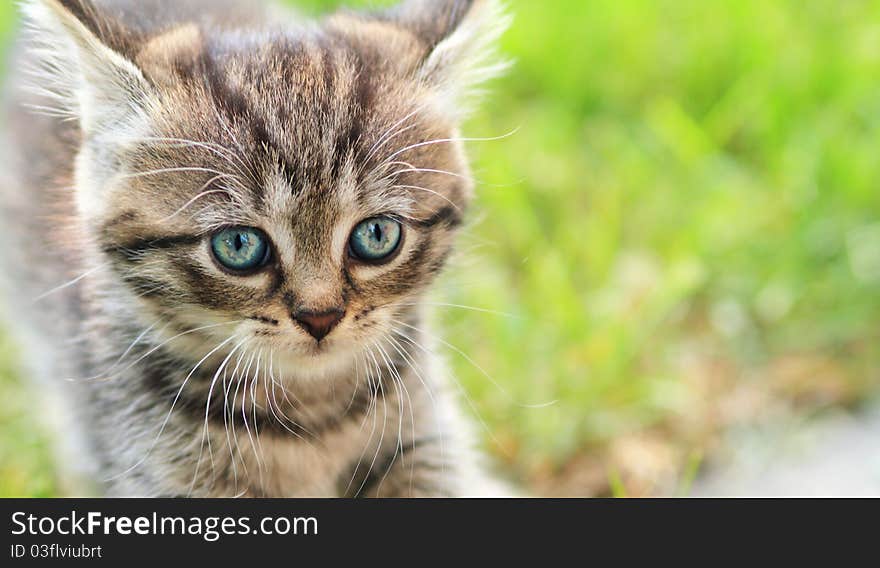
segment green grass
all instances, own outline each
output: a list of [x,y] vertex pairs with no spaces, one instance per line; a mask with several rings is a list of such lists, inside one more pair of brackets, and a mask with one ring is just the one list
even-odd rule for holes
[[[541,491],[644,493],[691,481],[697,457],[716,445],[720,431],[770,415],[779,403],[804,411],[861,401],[880,384],[880,23],[880,5],[871,2],[719,0],[547,0],[509,2],[517,19],[503,46],[518,62],[508,77],[495,83],[491,104],[468,125],[468,135],[492,137],[519,129],[510,138],[471,145],[480,186],[472,230],[462,239],[463,253],[441,286],[440,301],[511,314],[506,316],[454,308],[437,310],[444,338],[469,355],[467,359],[450,347],[447,355],[486,427],[486,444],[512,476]],[[0,468],[0,494],[39,494],[51,490],[44,451],[31,433],[28,406],[6,371],[0,381]],[[0,26],[7,30],[12,8],[0,7]]]

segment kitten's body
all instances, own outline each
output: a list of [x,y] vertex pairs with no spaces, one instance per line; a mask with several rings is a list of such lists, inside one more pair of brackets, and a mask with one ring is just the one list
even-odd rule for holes
[[[27,5],[40,49],[19,50],[12,67],[38,66],[43,74],[27,80],[53,92],[32,95],[19,71],[11,79],[6,176],[2,184],[5,244],[2,255],[12,328],[20,334],[33,373],[62,398],[64,430],[77,444],[74,453],[100,491],[112,495],[209,496],[482,495],[498,491],[480,469],[442,367],[434,357],[417,301],[445,260],[470,189],[466,164],[457,142],[454,86],[456,49],[485,49],[472,35],[498,14],[494,1],[415,2],[382,16],[343,15],[319,25],[269,22],[251,0],[100,0],[91,4],[78,0],[35,0]],[[241,280],[212,268],[202,244],[212,230],[233,224],[263,227],[276,244],[278,257],[261,273]],[[385,267],[354,265],[342,252],[351,223],[378,213],[401,215],[409,230],[398,258]],[[290,319],[295,310],[337,307],[347,315],[327,339],[315,342]],[[56,109],[48,114],[24,111],[24,104]]]

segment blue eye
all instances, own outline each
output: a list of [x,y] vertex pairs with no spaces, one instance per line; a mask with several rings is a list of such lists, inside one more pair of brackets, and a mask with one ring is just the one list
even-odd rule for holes
[[227,269],[238,272],[244,272],[251,271],[264,265],[269,260],[270,252],[268,240],[263,232],[255,228],[237,227],[223,230],[213,236],[211,242],[212,252],[219,263]]
[[350,239],[350,248],[353,255],[358,259],[369,262],[377,262],[387,259],[397,250],[402,238],[402,228],[399,222],[386,217],[376,217],[361,222],[354,230]]

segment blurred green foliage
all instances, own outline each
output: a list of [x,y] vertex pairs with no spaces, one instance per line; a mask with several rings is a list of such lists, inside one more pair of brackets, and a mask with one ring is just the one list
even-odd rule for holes
[[[798,381],[833,375],[834,384],[812,396],[817,405],[858,402],[880,383],[880,10],[880,3],[830,0],[550,0],[543,2],[512,0],[515,25],[505,37],[503,50],[517,61],[509,76],[495,83],[490,103],[465,129],[469,136],[505,138],[470,145],[480,186],[471,229],[462,239],[462,253],[438,291],[436,302],[478,308],[436,307],[446,353],[486,432],[487,445],[513,476],[537,487],[586,455],[602,455],[620,438],[648,431],[665,431],[680,448],[686,473],[716,427],[712,381],[777,385],[780,361],[806,360]],[[0,386],[0,494],[41,494],[51,490],[44,453],[30,426],[28,405],[4,366]],[[6,2],[0,9],[0,28],[10,30],[13,10]],[[316,9],[341,2],[299,2]],[[795,399],[804,389],[786,385]]]

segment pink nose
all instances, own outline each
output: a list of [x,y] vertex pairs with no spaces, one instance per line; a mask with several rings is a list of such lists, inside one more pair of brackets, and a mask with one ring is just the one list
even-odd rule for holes
[[292,314],[294,320],[319,342],[328,335],[344,317],[345,311],[341,309],[335,309],[322,312],[314,312],[306,310],[299,310]]

